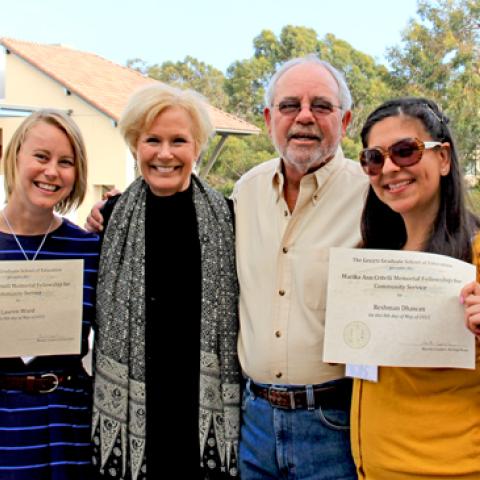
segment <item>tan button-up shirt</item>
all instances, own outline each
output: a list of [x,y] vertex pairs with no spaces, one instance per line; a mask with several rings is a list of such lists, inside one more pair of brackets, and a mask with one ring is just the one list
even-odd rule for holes
[[[294,212],[290,214],[283,193],[284,179],[279,158],[259,165],[248,172],[238,181],[233,194],[236,211],[237,266],[240,286],[240,317],[239,356],[244,373],[257,382],[283,384],[317,384],[344,376],[344,367],[326,364],[322,362],[329,246],[355,247],[360,239],[359,222],[368,182],[358,163],[347,160],[340,149],[331,161],[316,171],[303,177]],[[344,299],[348,302],[348,291]]]

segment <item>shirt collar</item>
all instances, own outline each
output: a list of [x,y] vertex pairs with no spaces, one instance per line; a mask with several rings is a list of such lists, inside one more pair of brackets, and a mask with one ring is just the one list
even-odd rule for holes
[[277,158],[275,168],[272,174],[272,185],[274,190],[276,194],[276,201],[278,202],[282,198],[283,192],[284,181],[284,177],[281,158]]
[[[339,146],[333,158],[328,162],[316,170],[304,176],[301,181],[301,187],[306,188],[312,181],[315,185],[311,188],[312,194],[312,201],[315,205],[320,190],[334,173],[344,167],[346,162],[341,146]],[[276,199],[277,203],[283,196],[284,176],[281,157],[276,160],[276,165],[272,175],[272,185],[276,195]]]

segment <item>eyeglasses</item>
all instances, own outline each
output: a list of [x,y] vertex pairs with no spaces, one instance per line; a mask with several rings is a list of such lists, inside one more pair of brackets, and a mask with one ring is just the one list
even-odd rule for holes
[[378,175],[382,170],[386,158],[389,157],[393,163],[399,167],[408,167],[416,164],[421,160],[424,150],[430,149],[441,146],[443,143],[435,141],[423,142],[416,138],[405,138],[393,144],[386,149],[379,147],[366,148],[361,151],[359,156],[360,162],[366,174],[371,176]]
[[[341,106],[332,104],[328,101],[318,99],[313,101],[309,106],[310,110],[315,117],[319,117],[327,115],[332,113],[336,107],[337,108],[341,109]],[[284,100],[275,105],[278,109],[281,114],[290,117],[294,117],[298,115],[302,109],[302,105],[300,101],[296,100]]]

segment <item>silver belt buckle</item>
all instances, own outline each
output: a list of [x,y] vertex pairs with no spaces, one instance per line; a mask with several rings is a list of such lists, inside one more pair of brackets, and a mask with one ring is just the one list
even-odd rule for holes
[[39,389],[39,393],[50,393],[56,390],[59,384],[59,380],[56,374],[52,373],[46,373],[41,375],[41,378],[52,378],[53,380],[53,386],[48,389],[43,390]]

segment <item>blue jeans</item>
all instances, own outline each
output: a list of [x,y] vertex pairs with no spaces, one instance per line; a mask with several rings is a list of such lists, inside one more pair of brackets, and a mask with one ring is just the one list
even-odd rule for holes
[[[276,479],[297,480],[356,480],[357,476],[350,449],[350,438],[348,398],[339,403],[339,408],[321,408],[289,410],[272,407],[267,400],[254,396],[249,387],[250,382],[248,379],[243,396],[243,416],[239,452],[239,463],[240,479],[245,480]],[[321,384],[325,386],[333,384],[337,381]]]

